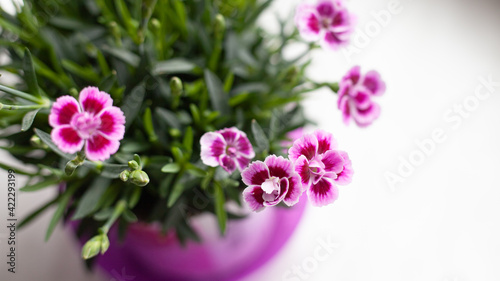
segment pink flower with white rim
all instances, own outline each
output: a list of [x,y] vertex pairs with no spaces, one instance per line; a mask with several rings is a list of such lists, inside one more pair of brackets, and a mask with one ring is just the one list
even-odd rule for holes
[[295,163],[295,170],[300,176],[303,188],[307,191],[308,198],[314,206],[324,206],[333,203],[338,197],[338,190],[337,185],[346,185],[351,182],[353,173],[351,162],[346,152],[337,150],[337,144],[331,133],[320,130],[316,130],[313,134],[305,135],[294,143],[289,152],[289,158]]
[[297,8],[295,18],[295,22],[300,33],[304,39],[311,42],[319,40],[322,47],[330,49],[336,50],[340,47],[345,46],[349,41],[350,36],[353,30],[353,17],[343,5],[343,1],[337,0],[323,0],[316,4],[302,3]]
[[288,206],[293,206],[298,202],[303,191],[299,176],[294,170],[293,163],[289,160],[282,157],[283,156],[270,155],[263,161],[256,161],[252,163],[241,174],[243,182],[248,186],[243,192],[243,198],[252,211],[260,211],[265,207],[274,206],[283,201]]
[[119,149],[121,139],[123,139],[125,131],[125,116],[120,108],[113,106],[113,101],[109,94],[100,90],[95,87],[86,87],[79,93],[79,101],[70,96],[65,96],[59,97],[53,105],[49,117],[49,123],[53,128],[51,135],[52,140],[58,147],[62,151],[66,153],[75,153],[82,150],[85,146],[85,154],[88,159],[94,161],[103,161],[107,159]]
[[373,96],[380,96],[384,94],[386,89],[386,85],[382,80],[378,72],[374,71],[370,71],[364,75],[362,75],[359,66],[355,66],[345,75],[340,83],[338,92],[339,96],[338,103],[338,107],[342,112],[344,123],[348,125],[351,118],[355,121],[358,126],[363,127],[369,126],[375,120],[380,116],[380,106],[371,100]]
[[217,131],[205,133],[200,139],[201,149],[201,160],[205,165],[213,167],[221,166],[229,173],[231,173],[237,169],[241,171],[247,167],[251,160],[255,155],[253,148],[246,134],[234,127]]

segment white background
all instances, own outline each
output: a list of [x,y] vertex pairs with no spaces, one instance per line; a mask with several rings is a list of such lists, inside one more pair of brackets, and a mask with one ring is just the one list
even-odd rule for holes
[[[309,208],[301,225],[286,247],[268,264],[245,281],[259,280],[418,281],[500,281],[500,191],[497,176],[500,165],[500,136],[498,132],[500,88],[460,118],[460,123],[447,121],[443,115],[460,116],[448,111],[468,100],[470,104],[480,77],[489,77],[500,82],[500,3],[493,1],[469,1],[435,0],[418,1],[400,0],[402,12],[392,15],[392,19],[366,42],[354,42],[360,51],[349,58],[342,52],[314,51],[314,62],[309,73],[311,78],[320,81],[336,81],[353,65],[360,64],[364,72],[376,68],[389,86],[386,94],[378,100],[382,107],[382,115],[371,127],[364,129],[344,125],[336,105],[336,96],[325,89],[310,94],[306,103],[307,111],[320,127],[334,133],[341,147],[349,153],[355,169],[353,184],[341,188],[339,200],[333,205],[322,208]],[[42,241],[53,209],[19,233],[19,272],[14,279],[0,271],[0,280],[44,280],[102,281],[110,279],[98,273],[86,274],[70,235],[60,226],[48,243]],[[398,175],[398,168],[413,155],[418,160],[419,148],[416,143],[432,137],[434,130],[441,130],[445,137],[414,169],[412,173],[401,178],[405,181],[391,187],[385,177],[388,172]],[[376,22],[372,13],[387,10],[389,0],[349,1],[350,10],[358,16],[358,28],[365,32]],[[19,195],[19,210],[21,215],[26,214],[52,197],[53,191]],[[318,260],[313,253],[321,244],[317,240],[334,241],[336,248],[325,258]],[[299,0],[277,0],[272,10],[288,16]],[[261,21],[273,29],[273,13],[269,12]]]

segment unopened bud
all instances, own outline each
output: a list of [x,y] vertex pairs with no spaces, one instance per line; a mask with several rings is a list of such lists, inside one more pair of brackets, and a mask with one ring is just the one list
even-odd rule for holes
[[170,81],[170,85],[171,91],[173,96],[179,96],[182,94],[183,90],[183,85],[181,79],[177,77],[172,77]]
[[46,146],[37,135],[33,135],[30,139],[30,142],[33,147],[40,148],[46,147]]
[[[101,247],[103,240],[103,235],[98,235],[93,237],[93,238],[86,242],[82,249],[82,258],[85,259],[89,259],[97,255],[101,251]],[[108,242],[108,248],[109,246],[109,240]]]
[[134,170],[130,175],[130,181],[134,184],[141,187],[146,186],[149,182],[150,181],[148,175],[144,171],[140,170]]
[[128,165],[130,169],[135,170],[139,169],[139,164],[134,160],[132,160],[128,162]]
[[226,28],[226,24],[224,16],[220,14],[217,14],[215,18],[214,29],[215,37],[219,39],[223,37]]
[[120,178],[123,182],[127,182],[129,180],[130,172],[129,170],[125,170],[121,172],[119,176]]

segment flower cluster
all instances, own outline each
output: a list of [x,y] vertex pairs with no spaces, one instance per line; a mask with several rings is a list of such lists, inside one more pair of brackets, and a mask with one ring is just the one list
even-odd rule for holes
[[252,211],[259,211],[265,207],[274,206],[282,202],[289,206],[295,206],[303,192],[307,192],[309,199],[314,206],[323,206],[333,203],[338,197],[337,185],[345,185],[351,182],[353,172],[350,160],[346,152],[337,150],[337,144],[331,133],[319,130],[295,140],[288,152],[288,159],[274,155],[270,155],[263,161],[256,161],[247,166],[249,162],[255,155],[248,139],[243,132],[234,127],[207,133],[201,139],[201,158],[204,164],[214,167],[219,166],[223,167],[227,172],[232,173],[237,167],[241,172],[242,180],[248,186],[243,193],[243,197]]
[[342,113],[344,121],[347,125],[352,117],[358,126],[365,127],[369,125],[380,116],[380,106],[371,100],[373,96],[380,96],[384,94],[386,88],[385,84],[381,79],[377,71],[370,71],[364,75],[362,75],[359,66],[355,66],[345,75],[340,83],[339,91],[338,106]]

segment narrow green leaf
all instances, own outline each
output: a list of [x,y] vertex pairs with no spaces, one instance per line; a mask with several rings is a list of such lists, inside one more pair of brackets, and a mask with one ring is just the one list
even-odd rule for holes
[[108,207],[108,208],[103,209],[100,211],[94,214],[93,218],[98,221],[103,221],[108,219],[113,213],[113,208]]
[[101,177],[99,177],[93,181],[89,189],[87,189],[78,204],[78,206],[71,220],[78,220],[83,218],[95,211],[98,205],[100,199],[106,190],[109,185],[111,181],[110,179]]
[[137,55],[125,49],[122,49],[112,48],[108,46],[104,46],[103,45],[102,50],[111,55],[119,59],[133,67],[138,67],[140,62],[140,57]]
[[204,76],[207,88],[213,108],[214,108],[222,114],[229,114],[230,110],[228,99],[228,94],[224,90],[221,82],[219,78],[213,73],[209,70],[205,68]]
[[184,190],[184,187],[182,183],[178,182],[173,188],[171,193],[170,194],[167,205],[168,208],[172,207],[177,201],[182,194]]
[[23,60],[23,64],[24,78],[27,84],[29,92],[33,95],[40,98],[41,96],[41,92],[37,81],[36,74],[31,54],[28,48],[25,48],[25,51]]
[[184,148],[188,151],[191,152],[193,148],[193,144],[194,138],[192,126],[191,128],[190,126],[186,128],[186,129],[183,141]]
[[263,130],[260,125],[255,121],[257,120],[252,120],[252,131],[254,138],[257,143],[257,146],[263,151],[268,151],[269,149],[269,141]]
[[49,179],[45,179],[42,181],[32,185],[27,185],[20,189],[20,191],[27,192],[31,192],[40,190],[44,188],[49,187],[58,183],[59,183],[60,180],[56,178],[53,178]]
[[76,63],[69,60],[62,60],[62,66],[69,72],[77,76],[78,77],[88,81],[93,81],[91,82],[98,83],[99,81],[99,77],[95,72],[92,67],[88,66],[89,67],[84,67]]
[[177,163],[169,163],[171,164],[166,164],[166,165],[162,167],[161,171],[164,173],[175,173],[179,172],[181,168],[179,164]]
[[144,125],[144,129],[145,129],[150,141],[152,142],[156,142],[158,139],[158,138],[155,132],[152,119],[151,109],[149,108],[150,107],[146,108],[143,118]]
[[177,129],[181,129],[181,124],[177,116],[173,112],[163,108],[159,107],[157,107],[155,112],[157,117],[162,120],[170,127]]
[[190,74],[194,72],[197,67],[194,63],[182,58],[169,59],[171,60],[157,62],[153,67],[152,72],[153,75],[160,75],[181,74]]
[[217,216],[218,220],[219,227],[222,235],[223,233],[224,235],[226,228],[227,218],[227,214],[224,208],[225,201],[225,197],[224,192],[220,184],[216,182],[214,182],[215,208],[215,212]]
[[126,119],[126,129],[130,126],[139,112],[141,108],[145,95],[145,86],[141,83],[131,90],[129,94],[125,98],[123,104],[121,108],[125,115]]
[[131,211],[132,210],[126,209],[123,213],[122,215],[125,220],[130,223],[132,223],[138,221],[138,220],[137,216]]
[[187,172],[188,172],[193,175],[197,177],[203,177],[203,178],[207,176],[207,172],[204,170],[190,163],[189,162],[186,166]]
[[39,111],[40,111],[40,109],[36,109],[25,114],[22,121],[22,126],[21,131],[26,131],[30,128],[33,123],[34,119]]
[[54,230],[57,224],[62,217],[72,196],[76,190],[77,190],[80,185],[76,184],[73,184],[69,189],[64,192],[64,193],[58,201],[58,206],[49,224],[46,235],[45,240],[48,241]]
[[128,200],[128,208],[132,209],[136,206],[140,199],[142,192],[142,188],[140,187],[134,187],[129,199]]

